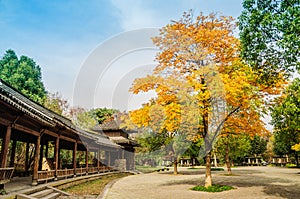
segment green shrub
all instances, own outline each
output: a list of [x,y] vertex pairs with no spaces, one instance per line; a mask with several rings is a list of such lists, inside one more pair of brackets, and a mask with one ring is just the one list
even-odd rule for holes
[[210,186],[207,188],[203,186],[196,186],[190,189],[193,190],[197,191],[210,192],[220,192],[230,190],[235,188],[230,186],[224,185],[214,185]]

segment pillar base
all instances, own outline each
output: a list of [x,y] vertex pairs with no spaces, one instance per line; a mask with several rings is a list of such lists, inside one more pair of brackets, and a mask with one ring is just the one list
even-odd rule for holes
[[37,186],[38,184],[37,180],[32,180],[32,186]]

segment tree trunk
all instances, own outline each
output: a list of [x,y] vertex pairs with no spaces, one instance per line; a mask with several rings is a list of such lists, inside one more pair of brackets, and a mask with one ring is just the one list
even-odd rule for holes
[[206,156],[206,171],[205,182],[205,186],[206,188],[210,186],[212,186],[212,182],[211,169],[211,152],[209,152]]
[[230,161],[229,156],[229,144],[227,140],[226,150],[225,155],[225,160],[227,168],[228,175],[231,175],[232,174],[231,169]]
[[298,154],[296,150],[295,152],[295,156],[296,162],[296,166],[299,167],[299,165]]
[[218,167],[217,162],[217,158],[215,152],[214,155],[214,166],[217,167]]
[[175,159],[173,163],[174,169],[174,170],[173,174],[177,175],[178,173],[177,163],[177,159]]

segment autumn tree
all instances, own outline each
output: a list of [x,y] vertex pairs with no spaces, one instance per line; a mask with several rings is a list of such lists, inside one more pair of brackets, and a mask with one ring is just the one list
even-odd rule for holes
[[19,59],[16,54],[13,50],[7,50],[6,52],[0,61],[0,78],[6,82],[26,96],[36,102],[43,104],[47,93],[43,84],[42,79],[41,69],[39,65],[32,59],[26,56],[21,56]]
[[300,79],[296,78],[285,90],[282,95],[275,100],[275,105],[272,109],[272,123],[274,126],[274,149],[275,153],[279,155],[290,154],[294,154],[297,165],[299,167],[298,156],[298,148],[300,144],[300,117],[299,119],[300,111]]
[[[233,18],[211,14],[208,17],[201,14],[195,19],[190,13],[185,13],[182,19],[167,25],[161,29],[160,35],[152,40],[160,50],[157,56],[158,65],[154,70],[153,74],[144,78],[136,79],[131,90],[133,93],[146,92],[150,90],[155,90],[158,96],[154,101],[166,108],[172,106],[166,114],[162,120],[163,125],[171,132],[179,132],[180,127],[186,125],[185,117],[188,118],[189,114],[185,113],[193,113],[194,119],[197,123],[188,123],[193,133],[191,137],[204,139],[204,143],[200,150],[200,154],[206,157],[206,170],[205,187],[212,186],[210,152],[217,137],[222,128],[228,121],[238,119],[237,114],[242,118],[242,114],[255,115],[254,119],[261,119],[250,111],[262,107],[262,92],[258,92],[261,88],[257,82],[258,76],[254,74],[250,67],[242,62],[239,57],[239,41],[232,35],[236,27]],[[146,110],[145,108],[131,112],[131,116],[132,120],[138,120],[141,125],[148,125],[151,118],[147,112],[151,107],[150,104]],[[195,111],[187,111],[192,107],[196,107]],[[175,82],[171,86],[169,82]]]
[[55,93],[48,93],[43,105],[47,108],[56,113],[60,115],[68,116],[69,115],[69,111],[70,107],[68,101],[65,99],[63,99],[62,95],[57,92]]

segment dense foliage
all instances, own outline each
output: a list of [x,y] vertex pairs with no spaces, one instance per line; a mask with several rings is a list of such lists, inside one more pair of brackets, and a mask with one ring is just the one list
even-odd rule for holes
[[26,56],[21,56],[19,59],[16,54],[13,50],[7,50],[6,52],[0,61],[0,78],[25,95],[34,101],[38,102],[42,104],[44,102],[47,93],[43,84],[42,79],[41,70],[40,66],[36,64],[34,60]]
[[300,79],[296,78],[287,88],[283,93],[283,95],[276,99],[276,103],[272,110],[272,122],[274,126],[275,136],[274,148],[274,152],[279,155],[292,154],[296,156],[296,161],[298,156],[297,147],[300,143],[300,117],[299,119],[300,111]]
[[261,80],[269,85],[274,84],[276,79],[283,74],[287,75],[295,68],[300,69],[300,64],[299,60],[300,54],[299,48],[300,48],[300,0],[244,0],[243,5],[244,10],[239,18],[240,38],[241,40],[242,54],[245,59],[253,68],[256,71],[262,76]]

